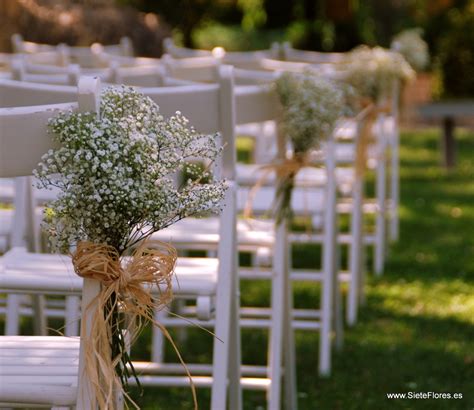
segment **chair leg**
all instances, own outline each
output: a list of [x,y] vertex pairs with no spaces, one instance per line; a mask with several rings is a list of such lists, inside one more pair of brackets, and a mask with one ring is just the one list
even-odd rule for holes
[[335,162],[335,144],[333,139],[330,139],[327,144],[327,152],[326,165],[327,173],[326,196],[324,226],[324,236],[322,265],[323,276],[321,284],[322,288],[321,305],[321,320],[319,354],[319,374],[322,376],[328,376],[331,371],[331,336],[334,318],[335,302],[335,292],[338,292],[338,280],[337,243],[336,239],[337,231],[336,195]]
[[[155,326],[153,326],[152,333],[153,333],[152,337],[151,358],[152,362],[157,363],[164,363],[164,350],[165,340],[163,334],[161,330]],[[155,320],[160,324],[167,315],[165,310],[155,310]]]
[[348,293],[347,297],[346,316],[347,325],[351,326],[355,325],[357,321],[358,311],[359,294],[360,276],[359,262],[360,254],[358,251],[359,244],[352,240],[350,246],[349,253],[350,251],[350,267],[349,265],[350,279]]
[[[231,347],[238,348],[241,344],[235,339],[231,341],[232,336],[240,337],[240,331],[232,330],[232,326],[239,326],[237,318],[239,314],[238,305],[239,294],[238,289],[237,263],[236,238],[236,185],[231,185],[226,193],[228,201],[228,206],[224,208],[221,218],[220,226],[219,263],[219,279],[216,293],[215,308],[215,326],[214,331],[215,335],[213,353],[213,369],[212,373],[213,379],[211,397],[211,410],[223,410],[227,408],[227,393],[229,378],[229,368],[231,361],[230,355]],[[241,390],[240,381],[240,352],[233,352],[239,357],[235,358],[239,363],[234,362],[233,375],[234,382],[232,396],[234,409],[241,404],[240,394]],[[239,380],[238,384],[235,379]]]
[[230,351],[232,343],[230,339],[232,335],[231,328],[231,316],[230,312],[232,303],[228,293],[225,295],[217,295],[216,302],[215,326],[214,331],[217,338],[214,339],[213,358],[213,370],[212,375],[213,379],[211,397],[211,410],[222,410],[227,408],[227,393],[229,369],[230,357]]
[[363,245],[361,245],[360,250],[360,270],[359,283],[358,292],[359,304],[363,306],[365,305],[366,301],[365,286],[367,273],[366,262],[366,255],[367,247]]
[[285,406],[286,410],[296,410],[298,406],[297,401],[297,388],[296,365],[295,336],[292,326],[293,298],[293,292],[292,283],[290,279],[289,273],[291,265],[291,245],[287,251],[288,257],[287,269],[285,273],[285,291],[284,328],[284,339],[283,337],[284,349],[283,355],[284,361],[284,382]]
[[[240,301],[240,296],[237,290],[231,308],[230,332],[229,355],[229,373],[228,377],[229,381],[229,410],[242,410],[242,389],[240,381],[241,375],[241,337],[239,321]],[[238,282],[235,284],[235,288],[238,289]]]
[[321,316],[320,343],[319,341],[319,374],[322,376],[329,376],[331,369],[331,341],[332,321],[333,299],[334,293],[331,284],[332,280],[331,275],[334,273],[326,269],[323,272],[324,277],[321,283],[322,289]]
[[6,316],[5,331],[5,335],[12,336],[19,335],[19,322],[20,314],[19,316],[20,307],[21,295],[15,294],[8,294],[6,302]]
[[69,337],[74,336],[79,336],[79,321],[80,315],[79,317],[80,305],[80,298],[76,296],[67,296],[65,299],[65,335]]
[[354,325],[357,321],[358,307],[360,288],[362,264],[361,261],[363,244],[362,221],[362,182],[360,178],[357,178],[353,187],[353,207],[351,215],[351,238],[349,250],[349,266],[350,278],[347,304],[346,319],[349,326]]
[[395,129],[393,137],[391,155],[391,182],[390,186],[391,192],[391,210],[389,232],[390,240],[394,242],[398,241],[399,237],[399,167],[399,134],[398,129]]
[[270,387],[267,393],[267,407],[269,410],[280,409],[281,403],[281,390],[282,370],[283,348],[285,304],[286,294],[285,285],[287,273],[287,261],[288,247],[286,227],[286,223],[280,223],[276,228],[275,236],[276,238],[274,249],[273,267],[274,275],[271,282],[271,321],[268,352],[269,354],[268,362],[269,366],[269,377],[271,381]]
[[47,320],[45,311],[46,309],[45,295],[31,295],[32,300],[32,304],[34,321],[34,331],[35,335],[47,335]]
[[[186,327],[181,327],[177,329],[176,328],[177,334],[177,340],[178,340],[180,344],[184,344],[186,341],[188,337],[188,332]],[[178,313],[181,314],[182,311],[186,304],[185,300],[181,299],[177,299],[175,302],[176,308]],[[209,257],[213,257],[215,256],[211,256]]]
[[385,234],[386,236],[385,228],[386,204],[385,206],[386,198],[386,175],[385,152],[385,135],[378,135],[378,156],[379,158],[376,173],[376,198],[377,204],[376,223],[375,242],[374,247],[375,251],[374,264],[374,271],[377,276],[382,275],[384,267],[385,251]]
[[335,344],[336,348],[340,351],[343,347],[344,337],[344,325],[343,314],[342,299],[341,284],[338,278],[338,272],[340,272],[340,261],[338,249],[337,247],[335,250],[336,259],[334,263],[334,269],[333,273],[332,288],[334,292],[334,310],[333,315],[334,321],[333,325],[335,330]]

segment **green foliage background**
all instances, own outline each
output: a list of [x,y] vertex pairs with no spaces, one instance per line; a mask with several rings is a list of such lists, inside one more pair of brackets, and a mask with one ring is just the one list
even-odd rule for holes
[[141,10],[160,14],[174,29],[175,40],[186,46],[210,49],[218,45],[230,50],[247,50],[268,48],[273,41],[289,41],[297,48],[311,50],[336,51],[347,51],[360,44],[389,46],[393,35],[404,29],[416,26],[423,28],[431,52],[434,69],[441,81],[440,97],[474,97],[474,0],[262,0],[118,0],[122,4],[131,5]]

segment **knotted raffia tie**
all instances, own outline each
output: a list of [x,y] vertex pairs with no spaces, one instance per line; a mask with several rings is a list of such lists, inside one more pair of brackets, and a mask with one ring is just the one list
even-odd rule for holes
[[[295,176],[303,168],[312,165],[306,156],[297,156],[287,158],[273,162],[269,164],[263,165],[260,168],[263,172],[255,184],[251,189],[248,196],[244,210],[244,218],[251,218],[252,214],[252,203],[257,192],[264,184],[272,172],[274,172],[276,176],[278,185],[277,188],[277,193],[273,208],[277,221],[280,222],[286,213],[287,210],[281,208],[289,205],[286,202],[284,196],[289,194],[291,200],[291,191]],[[284,189],[288,187],[288,191]]]
[[367,152],[370,142],[373,138],[373,127],[380,113],[381,114],[387,114],[391,112],[391,105],[376,106],[371,103],[369,103],[356,118],[356,120],[363,121],[360,133],[360,138],[356,148],[356,155],[355,168],[357,176],[362,176],[365,174],[367,163]]
[[[177,257],[176,249],[165,243],[153,242],[153,248],[149,249],[143,245],[122,263],[120,256],[116,249],[106,244],[96,244],[89,242],[79,242],[72,258],[75,271],[80,277],[98,280],[101,284],[101,291],[86,309],[95,309],[90,324],[82,323],[82,334],[86,335],[86,325],[91,327],[89,335],[83,338],[85,349],[85,371],[100,409],[114,410],[114,398],[117,393],[123,392],[130,402],[138,408],[123,390],[122,384],[116,372],[117,367],[128,352],[122,349],[118,352],[112,352],[111,344],[113,330],[110,324],[114,323],[121,333],[125,330],[131,344],[145,323],[150,322],[159,327],[174,347],[183,365],[181,357],[169,334],[163,326],[154,320],[154,311],[166,306],[172,299],[171,281]],[[151,293],[154,284],[159,296],[154,298]],[[194,387],[191,382],[194,399],[195,395]],[[125,378],[129,372],[124,369]],[[188,369],[184,366],[189,377]],[[126,322],[122,317],[126,315]]]

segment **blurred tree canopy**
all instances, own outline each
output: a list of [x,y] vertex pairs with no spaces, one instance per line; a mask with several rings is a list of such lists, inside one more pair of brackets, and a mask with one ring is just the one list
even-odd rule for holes
[[144,11],[160,14],[174,29],[175,39],[188,47],[210,48],[220,45],[230,50],[268,48],[272,41],[290,41],[295,48],[328,51],[347,51],[360,44],[389,46],[393,36],[402,30],[416,26],[424,29],[424,36],[429,45],[435,70],[441,82],[443,95],[474,95],[474,0],[243,0],[117,0],[122,4],[132,5]]
[[[416,26],[420,26],[426,29],[430,45],[436,43],[435,33],[448,26],[446,11],[453,8],[462,9],[470,0],[288,0],[117,0],[118,3],[130,5],[146,12],[154,12],[162,15],[169,24],[175,28],[184,45],[189,47],[196,46],[196,34],[197,30],[214,25],[237,26],[243,33],[269,31],[280,31],[295,47],[313,50],[346,51],[361,43],[388,46],[393,35],[405,28]],[[215,38],[216,44],[222,39]]]
[[[3,29],[0,35],[0,48],[6,49],[11,33],[20,31],[27,39],[54,43],[89,44],[94,41],[116,42],[120,35],[128,35],[133,39],[138,53],[146,55],[159,55],[161,51],[161,42],[171,26],[175,40],[188,47],[211,48],[220,45],[229,50],[244,50],[268,48],[273,41],[290,41],[295,48],[328,51],[347,51],[360,44],[389,46],[392,36],[405,28],[421,27],[429,46],[434,68],[440,81],[444,95],[474,95],[474,0],[0,0],[0,20]],[[66,13],[74,17],[74,24],[62,27],[59,17]],[[50,30],[43,30],[46,24]]]

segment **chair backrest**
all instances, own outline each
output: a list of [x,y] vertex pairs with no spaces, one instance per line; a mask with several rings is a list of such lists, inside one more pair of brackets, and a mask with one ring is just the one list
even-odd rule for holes
[[56,50],[48,51],[44,51],[32,54],[24,53],[18,55],[26,58],[29,63],[35,64],[48,65],[64,67],[71,63],[69,56],[65,52],[63,48],[59,48]]
[[11,36],[12,48],[15,53],[34,53],[43,52],[54,51],[55,46],[51,45],[25,41],[20,34],[16,33]]
[[77,100],[79,103],[71,103],[48,105],[28,106],[9,108],[0,108],[0,177],[10,177],[31,175],[33,170],[37,165],[43,154],[53,147],[51,136],[47,131],[47,125],[48,119],[63,111],[80,109],[81,111],[96,110],[98,106],[97,101],[100,84],[98,79],[84,78],[77,89],[73,87],[74,91],[68,100]]
[[241,124],[256,123],[278,119],[279,111],[279,102],[274,88],[269,85],[251,85],[236,87],[235,93],[236,99],[236,122],[239,126]]
[[199,82],[213,82],[217,79],[218,68],[221,64],[221,61],[212,56],[198,57],[193,57],[177,59],[168,54],[164,54],[161,59],[162,63],[167,75],[174,78]]
[[30,105],[43,105],[52,104],[65,103],[77,100],[77,87],[73,86],[45,84],[25,82],[12,80],[0,79],[0,107],[14,107]]
[[218,70],[219,79],[217,84],[198,84],[170,87],[143,88],[141,91],[158,103],[164,116],[171,116],[178,110],[189,119],[194,128],[199,132],[204,133],[221,132],[223,145],[225,145],[222,158],[222,170],[224,178],[234,180],[235,174],[235,114],[233,68],[229,66],[221,66]]
[[66,67],[65,68],[64,73],[34,73],[32,74],[27,71],[28,67],[24,60],[25,59],[13,59],[11,63],[11,71],[13,80],[47,84],[62,85],[75,85],[78,83],[80,75],[80,67],[74,63]]
[[109,54],[121,56],[126,56],[133,57],[134,53],[133,44],[130,38],[125,36],[120,39],[119,44],[113,45],[103,45],[103,52]]
[[133,56],[133,45],[129,37],[121,37],[119,44],[109,45],[103,45],[99,43],[96,43],[90,46],[69,46],[64,44],[54,45],[25,41],[20,34],[17,33],[12,35],[11,39],[12,43],[12,47],[15,53],[25,53],[32,54],[44,52],[53,52],[58,50],[58,48],[64,47],[64,48],[70,56],[77,57],[81,57],[92,54],[97,54],[100,52],[105,52],[111,54],[125,56]]
[[212,52],[207,50],[201,50],[191,49],[183,47],[179,47],[175,45],[172,39],[168,37],[163,40],[163,49],[164,53],[168,54],[175,58],[201,57],[212,57]]
[[122,84],[131,86],[144,87],[191,85],[193,81],[182,80],[174,78],[168,76],[165,68],[161,65],[139,65],[127,67],[122,67],[115,63],[117,62],[112,62],[109,72],[109,77],[108,81],[113,84]]
[[282,45],[282,55],[283,59],[287,61],[300,62],[304,62],[313,64],[336,63],[341,63],[347,61],[348,57],[347,53],[329,52],[323,52],[300,50],[294,49],[289,42],[284,42]]
[[261,59],[275,59],[279,57],[280,51],[280,47],[278,43],[273,43],[270,49],[266,50],[251,51],[237,52],[225,52],[221,59],[224,64],[229,64],[233,65],[238,68],[251,69],[261,69]]

